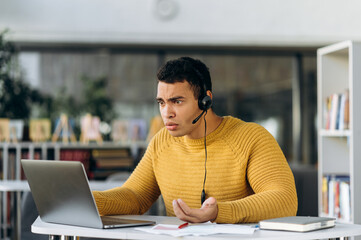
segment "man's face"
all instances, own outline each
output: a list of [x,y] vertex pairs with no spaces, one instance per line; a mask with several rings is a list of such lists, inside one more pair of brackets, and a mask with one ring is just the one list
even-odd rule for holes
[[197,138],[197,131],[193,131],[200,125],[198,124],[192,124],[192,121],[202,112],[198,107],[198,100],[194,96],[193,92],[190,85],[187,81],[183,82],[169,83],[159,82],[157,92],[157,100],[159,104],[160,112],[164,123],[170,134],[175,137],[186,136],[193,138]]

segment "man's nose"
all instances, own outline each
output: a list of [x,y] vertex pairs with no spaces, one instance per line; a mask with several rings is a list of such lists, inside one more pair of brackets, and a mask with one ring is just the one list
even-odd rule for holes
[[175,115],[174,109],[171,105],[167,104],[164,108],[163,110],[164,112],[164,117],[169,118],[173,118]]

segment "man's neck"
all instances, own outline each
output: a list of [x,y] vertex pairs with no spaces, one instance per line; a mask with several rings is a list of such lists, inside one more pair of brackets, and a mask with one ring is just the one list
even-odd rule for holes
[[[206,119],[207,127],[206,131],[206,135],[208,135],[217,129],[218,127],[221,123],[223,119],[223,118],[216,115],[213,111],[214,110],[210,110],[207,112]],[[204,137],[204,131],[205,125],[204,120],[204,116],[202,116],[200,120],[199,118],[199,124],[197,128],[194,133],[186,137],[188,137],[194,139],[196,139]]]

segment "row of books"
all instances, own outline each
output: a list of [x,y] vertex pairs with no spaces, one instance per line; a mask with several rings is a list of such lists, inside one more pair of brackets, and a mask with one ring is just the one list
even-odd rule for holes
[[344,93],[335,93],[326,98],[325,111],[325,124],[324,122],[325,129],[332,130],[342,130],[349,129],[349,94],[347,89]]
[[120,149],[104,149],[82,150],[61,150],[60,155],[61,160],[79,161],[83,163],[88,176],[91,179],[106,179],[110,175],[117,172],[124,171],[131,171],[134,167],[135,160],[131,154],[131,148],[122,148]]
[[122,149],[102,149],[92,150],[92,155],[95,162],[97,168],[114,168],[133,167],[133,165],[134,161],[129,148],[124,148]]
[[83,163],[85,171],[86,171],[88,178],[92,178],[92,175],[90,171],[90,152],[89,150],[73,149],[66,149],[60,151],[60,160],[71,161],[79,161]]
[[351,221],[351,215],[350,178],[349,176],[335,175],[324,175],[322,181],[322,211],[324,215],[331,217],[335,217],[341,220],[347,221],[347,222]]
[[[60,151],[60,160],[71,161],[79,161],[83,163],[86,172],[89,179],[106,179],[109,175],[123,171],[131,172],[136,164],[136,159],[132,156],[130,148],[123,148],[119,149],[96,149],[92,150],[76,149],[65,149]],[[9,162],[7,171],[9,179],[15,179],[15,157],[16,159],[15,152],[9,152]],[[42,159],[40,151],[34,151],[33,159],[37,159],[38,160]],[[21,159],[30,159],[29,152],[25,151],[21,153]],[[2,164],[0,164],[0,174],[1,178],[3,177],[2,172],[3,174]],[[21,171],[21,179],[25,179],[24,171]],[[0,155],[0,163],[3,161]]]
[[122,171],[126,171],[130,172],[134,167],[135,161],[131,153],[131,148],[123,148],[121,149],[96,149],[92,150],[92,160],[94,163],[94,168],[92,172],[93,178],[98,179],[105,179],[114,173]]

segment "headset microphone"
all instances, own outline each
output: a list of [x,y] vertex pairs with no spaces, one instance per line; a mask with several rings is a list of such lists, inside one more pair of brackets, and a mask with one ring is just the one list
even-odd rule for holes
[[212,98],[211,100],[210,96],[206,95],[205,96],[201,98],[202,99],[198,101],[198,105],[201,110],[203,110],[201,114],[192,121],[192,124],[195,124],[201,117],[212,105]]
[[203,112],[196,118],[192,121],[192,124],[195,124],[197,121],[198,123],[198,121],[201,117],[207,110],[203,110]]

